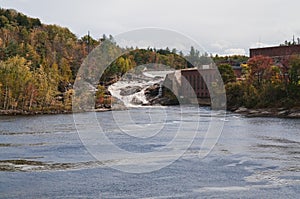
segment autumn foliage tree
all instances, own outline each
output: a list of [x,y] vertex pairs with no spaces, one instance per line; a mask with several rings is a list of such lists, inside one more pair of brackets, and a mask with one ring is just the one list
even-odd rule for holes
[[272,58],[263,56],[257,56],[249,59],[247,66],[249,70],[249,75],[243,82],[230,83],[226,85],[228,104],[229,107],[237,107],[244,106],[248,108],[287,107],[287,108],[300,106],[299,97],[300,99],[300,60],[299,56],[293,55],[293,56],[284,58],[282,62],[274,63]]
[[259,84],[262,81],[266,81],[270,79],[272,75],[272,68],[271,68],[274,63],[272,59],[272,58],[264,56],[259,55],[249,59],[247,63],[250,69],[250,76],[252,81],[254,81],[256,78]]
[[[73,83],[78,69],[87,54],[86,49],[87,44],[78,39],[69,29],[54,25],[45,25],[41,23],[39,19],[31,18],[24,15],[13,10],[0,9],[0,103],[0,107],[5,110],[10,109],[30,110],[35,109],[39,110],[51,108],[56,109],[64,108],[65,103],[58,96],[64,96],[60,89],[61,85],[65,86]],[[63,92],[67,91],[64,88]]]

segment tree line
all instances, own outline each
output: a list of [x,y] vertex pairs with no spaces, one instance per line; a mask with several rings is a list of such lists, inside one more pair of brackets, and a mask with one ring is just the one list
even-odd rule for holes
[[[117,46],[112,37],[104,35],[98,40],[93,38],[88,34],[79,38],[67,28],[61,27],[57,25],[50,25],[42,24],[40,20],[35,18],[31,18],[14,10],[0,8],[0,110],[21,110],[32,111],[39,110],[43,111],[52,110],[71,110],[71,97],[73,93],[72,86],[75,80],[78,70],[86,57],[94,48],[104,41],[109,41],[111,45]],[[156,49],[152,48],[144,49],[133,48],[123,49],[118,47],[116,48],[108,48],[110,55],[118,55],[123,52],[130,52],[117,58],[107,69],[99,81],[99,90],[100,96],[106,95],[107,86],[117,79],[129,70],[141,64],[154,63],[167,65],[179,69],[186,68],[191,66],[183,57],[181,51],[178,56],[175,49]]]
[[[251,58],[244,64],[242,64],[243,70],[242,81],[237,81],[232,79],[225,84],[227,96],[227,101],[229,109],[235,109],[239,107],[254,108],[287,108],[300,107],[300,55],[293,55],[283,59],[279,62],[275,62],[272,58],[265,56],[256,56]],[[225,72],[222,76],[226,75]]]
[[[6,110],[10,109],[31,110],[39,110],[63,108],[69,109],[71,91],[68,92],[71,84],[73,83],[77,71],[82,61],[87,54],[87,46],[86,37],[79,39],[68,29],[60,27],[56,25],[44,25],[37,19],[28,17],[14,10],[0,9],[0,108]],[[99,43],[93,40],[90,45],[95,46]]]
[[[202,54],[192,46],[189,53],[185,55],[175,49],[157,49],[153,48],[141,49],[131,47],[126,49],[118,47],[112,36],[103,35],[100,39],[94,39],[88,34],[79,38],[67,28],[56,25],[46,25],[41,23],[39,19],[28,17],[14,10],[0,9],[0,110],[23,110],[28,111],[71,110],[71,99],[74,92],[72,87],[79,69],[87,55],[100,44],[107,40],[109,45],[107,54],[112,56],[121,54],[105,71],[95,86],[98,90],[96,94],[96,102],[100,104],[110,104],[109,94],[106,90],[108,86],[116,81],[129,70],[143,64],[153,63],[153,69],[158,69],[161,64],[173,67],[175,69],[194,67],[193,63],[197,65],[204,65],[214,61],[218,67],[226,87],[228,106],[233,107],[245,106],[250,107],[282,106],[284,105],[299,106],[299,74],[300,60],[299,56],[293,56],[284,63],[285,68],[277,64],[269,57],[257,57],[249,59],[245,56],[236,55],[223,57],[217,55],[213,56],[206,53]],[[242,65],[244,81],[236,81],[231,65]]]

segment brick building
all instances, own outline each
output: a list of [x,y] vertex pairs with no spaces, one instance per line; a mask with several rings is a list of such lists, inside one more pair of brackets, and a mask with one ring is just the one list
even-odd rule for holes
[[[207,83],[211,83],[216,81],[217,77],[217,70],[215,69],[199,69],[192,68],[194,69],[187,69],[181,70],[181,79],[182,77],[181,83],[183,83],[181,86],[181,95],[185,97],[191,97],[195,95],[196,93],[197,98],[210,98],[210,95],[209,90],[206,84]],[[182,79],[184,79],[190,84],[183,84],[184,80]]]
[[196,97],[198,100],[201,99],[209,99],[210,95],[208,87],[212,87],[213,82],[217,82],[218,73],[217,69],[210,69],[212,68],[204,69],[190,68],[188,69],[178,70],[173,73],[168,74],[165,79],[164,84],[167,88],[171,89],[173,93],[177,96],[179,96],[188,99],[192,99]]
[[290,45],[288,46],[278,46],[272,47],[256,48],[250,49],[250,58],[260,55],[264,56],[268,56],[274,58],[274,59],[279,58],[287,58],[292,55],[299,55],[300,53],[300,45]]
[[262,48],[258,48],[250,49],[250,58],[260,55],[265,56],[271,57],[276,65],[280,68],[283,73],[287,73],[290,67],[289,64],[290,57],[293,55],[300,55],[300,46],[299,44],[295,45],[282,46],[266,47]]

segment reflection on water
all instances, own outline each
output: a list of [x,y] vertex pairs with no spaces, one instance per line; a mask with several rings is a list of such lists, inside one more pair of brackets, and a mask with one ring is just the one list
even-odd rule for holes
[[[191,198],[204,197],[225,198],[230,197],[245,198],[261,197],[266,198],[279,197],[287,197],[296,198],[300,193],[300,120],[272,118],[247,118],[234,114],[227,114],[223,131],[221,136],[210,155],[203,159],[198,157],[203,135],[207,130],[211,114],[218,119],[218,113],[212,113],[207,109],[200,109],[200,113],[189,107],[182,113],[183,117],[177,117],[181,110],[177,107],[168,107],[165,111],[170,115],[164,121],[167,125],[159,133],[152,136],[139,138],[124,134],[113,121],[113,116],[111,112],[97,113],[97,118],[108,138],[120,148],[137,153],[147,153],[164,147],[173,139],[174,131],[183,122],[192,122],[199,121],[199,131],[192,145],[186,150],[185,154],[174,163],[158,171],[141,174],[131,174],[118,171],[109,167],[113,165],[123,165],[153,164],[168,160],[169,157],[153,157],[145,160],[120,158],[103,161],[96,160],[87,152],[77,134],[72,115],[59,115],[16,117],[0,117],[0,198],[48,198],[67,197],[110,198],[114,197],[123,198],[149,198],[166,197]],[[151,118],[148,114],[150,110],[146,109],[134,109],[129,112],[136,122],[147,131],[146,125]],[[151,120],[157,125],[162,125],[156,117]],[[133,128],[129,125],[123,128],[129,132]],[[102,151],[109,157],[109,151]]]

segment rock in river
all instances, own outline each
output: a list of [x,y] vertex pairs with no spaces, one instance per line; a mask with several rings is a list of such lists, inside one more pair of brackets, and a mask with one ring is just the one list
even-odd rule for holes
[[134,94],[141,91],[143,89],[139,86],[128,86],[126,87],[121,89],[120,94],[122,96],[126,96]]

